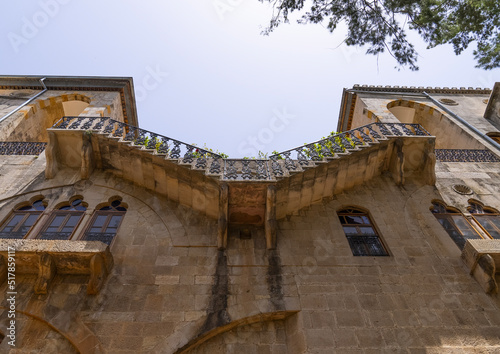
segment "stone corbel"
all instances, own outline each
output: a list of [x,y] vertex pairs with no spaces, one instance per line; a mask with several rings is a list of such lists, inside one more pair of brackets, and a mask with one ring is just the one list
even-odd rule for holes
[[48,179],[53,179],[57,173],[58,169],[59,169],[58,164],[57,156],[58,150],[58,146],[57,137],[55,133],[51,131],[47,131],[48,135],[48,142],[45,151],[46,158],[46,162],[45,177]]
[[404,185],[405,180],[404,171],[404,164],[405,158],[403,150],[404,140],[399,138],[395,140],[394,147],[394,157],[393,161],[392,174],[397,184],[401,186]]
[[56,267],[54,262],[51,256],[47,253],[42,253],[39,257],[39,266],[38,277],[35,282],[34,289],[35,294],[47,294],[47,290],[56,272]]
[[228,187],[225,183],[220,186],[219,195],[219,208],[218,231],[218,237],[217,239],[218,243],[218,247],[221,251],[227,247],[228,219]]
[[267,249],[276,249],[276,230],[277,226],[276,215],[276,187],[271,185],[267,187],[266,203],[265,226],[266,243]]
[[84,180],[88,179],[93,170],[94,166],[93,159],[93,150],[91,140],[91,135],[84,131],[82,140],[81,163],[81,170],[80,168],[81,179]]
[[498,285],[496,281],[496,269],[500,263],[500,240],[494,239],[489,240],[483,239],[468,239],[462,253],[461,258],[469,270],[471,275],[480,285],[487,294],[494,294],[498,292]]
[[470,273],[478,282],[486,293],[493,294],[498,292],[498,287],[497,283],[495,279],[496,268],[494,260],[490,254],[483,254],[477,260],[474,264],[470,271]]
[[98,293],[102,287],[110,271],[112,264],[109,264],[109,260],[104,259],[107,258],[102,254],[95,254],[90,261],[90,277],[89,281],[87,285],[87,294],[94,295]]
[[435,167],[436,163],[435,146],[435,140],[434,138],[428,139],[426,143],[424,148],[424,152],[423,161],[424,161],[423,172],[425,182],[430,185],[435,185],[436,181]]

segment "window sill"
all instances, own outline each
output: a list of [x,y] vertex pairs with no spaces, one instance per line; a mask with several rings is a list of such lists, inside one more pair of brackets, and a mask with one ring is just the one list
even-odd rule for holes
[[34,293],[39,294],[46,294],[52,280],[55,274],[89,274],[90,278],[87,287],[87,294],[97,294],[113,266],[113,258],[107,245],[98,241],[41,240],[37,239],[28,239],[18,240],[0,239],[0,284],[8,278],[9,263],[15,262],[15,274],[38,274],[34,287]]
[[478,282],[486,293],[493,294],[498,292],[498,285],[496,279],[496,275],[500,268],[500,240],[494,239],[468,239],[461,255],[462,259],[470,271],[470,273]]

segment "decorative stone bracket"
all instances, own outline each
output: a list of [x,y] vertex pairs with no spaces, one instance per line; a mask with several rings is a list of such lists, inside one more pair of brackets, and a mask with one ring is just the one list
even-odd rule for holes
[[107,245],[98,241],[32,240],[0,240],[0,284],[7,279],[7,264],[8,257],[13,257],[15,261],[15,274],[38,274],[34,287],[35,294],[47,294],[52,280],[56,274],[88,274],[90,278],[87,286],[87,294],[97,294],[104,283],[113,266],[113,258]]
[[462,252],[462,259],[470,271],[470,273],[482,287],[487,294],[494,294],[498,292],[498,285],[496,279],[497,268],[499,270],[500,262],[500,240],[496,240],[472,239],[473,240],[468,240]]
[[47,294],[47,290],[52,280],[56,273],[56,268],[54,258],[45,252],[39,255],[39,259],[38,266],[39,264],[38,277],[34,286],[34,290],[35,294]]

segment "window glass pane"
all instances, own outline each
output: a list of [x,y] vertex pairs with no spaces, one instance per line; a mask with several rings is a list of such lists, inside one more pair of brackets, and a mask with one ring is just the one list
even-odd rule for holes
[[33,210],[33,208],[30,204],[30,206],[25,206],[18,209],[16,210],[24,211]]
[[481,238],[471,227],[462,215],[439,214],[435,214],[435,216],[441,224],[452,239],[460,249],[463,249],[468,238]]
[[387,254],[381,243],[379,239],[375,237],[371,237],[369,242],[368,245],[369,254],[375,256],[383,256],[387,255]]
[[500,221],[497,216],[475,216],[476,220],[481,224],[491,237],[495,238],[496,239],[500,238]]
[[368,216],[363,216],[361,217],[362,219],[364,224],[369,224],[367,225],[371,224]]
[[56,215],[49,226],[46,231],[49,232],[57,232],[57,231],[62,224],[66,216],[64,215]]
[[71,215],[66,223],[67,224],[63,226],[65,227],[75,227],[77,223],[78,225],[78,220],[80,220],[80,218],[81,214],[77,214],[75,215]]
[[109,233],[116,233],[116,229],[117,229],[120,223],[122,216],[120,215],[116,215],[112,216],[107,228],[106,227],[106,232]]
[[91,227],[88,232],[95,233],[101,233],[102,231],[103,226],[105,225],[106,221],[108,218],[108,216],[104,215],[97,215],[97,216],[94,220],[94,221]]
[[104,225],[106,221],[107,217],[106,215],[98,215],[95,219],[94,223],[93,223],[92,227],[97,227],[102,228]]
[[36,221],[38,218],[39,214],[30,214],[27,218],[23,224],[18,230],[18,231],[23,233],[26,234]]
[[442,204],[436,203],[434,203],[433,206],[432,213],[444,213],[446,212],[446,208]]
[[343,226],[344,232],[347,235],[357,235],[358,233],[357,229],[355,227]]
[[58,209],[60,210],[69,210],[72,208],[69,206],[63,206]]
[[477,233],[470,225],[464,217],[460,215],[451,215],[452,218],[455,223],[456,226],[459,230],[466,238],[471,238],[473,239],[478,238],[482,238]]
[[36,200],[33,204],[33,208],[36,210],[40,211],[45,210],[45,206],[43,205],[41,200],[37,201]]
[[31,227],[35,223],[39,216],[39,214],[30,214],[24,223],[24,225]]
[[498,215],[494,215],[496,216],[488,216],[488,220],[490,220],[499,230],[500,228],[500,216]]
[[359,227],[360,230],[363,235],[376,235],[375,231],[374,230],[372,227],[368,227],[364,226],[363,227]]
[[365,247],[365,246],[360,237],[348,237],[349,244],[351,248],[351,250],[354,256],[362,256],[366,254]]
[[362,217],[358,216],[348,215],[350,216],[345,216],[347,223],[352,224],[362,224],[364,223]]
[[13,227],[15,226],[24,218],[25,214],[15,214],[12,218],[8,223],[7,226]]

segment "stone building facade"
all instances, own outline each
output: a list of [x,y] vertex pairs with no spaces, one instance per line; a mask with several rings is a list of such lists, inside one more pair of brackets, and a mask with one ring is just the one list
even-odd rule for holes
[[0,77],[0,351],[14,353],[442,353],[500,353],[500,316],[497,267],[500,263],[500,144],[500,83],[490,89],[355,86],[343,92],[337,135],[260,160],[229,159],[160,134],[139,129],[131,78],[46,77]]

